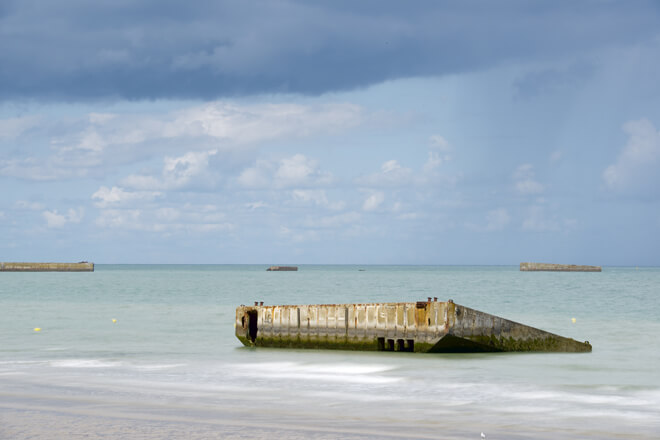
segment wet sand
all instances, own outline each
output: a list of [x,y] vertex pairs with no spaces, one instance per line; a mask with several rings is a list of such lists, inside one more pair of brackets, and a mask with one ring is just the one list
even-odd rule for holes
[[[261,406],[252,413],[244,409],[210,405],[199,407],[176,403],[160,404],[152,402],[120,402],[113,399],[75,396],[51,397],[40,395],[21,395],[0,392],[0,439],[101,439],[105,438],[156,439],[266,439],[279,438],[296,440],[309,439],[325,440],[336,439],[360,440],[367,439],[479,439],[482,425],[475,413],[474,424],[462,422],[458,424],[451,419],[428,421],[424,423],[407,421],[403,415],[401,419],[379,419],[367,420],[359,417],[324,418],[315,413],[296,414],[278,411],[276,407],[268,409],[269,404]],[[520,431],[520,427],[491,426],[488,435],[489,439],[563,439],[578,438],[603,439],[626,438],[626,433],[602,432],[592,429],[535,429],[531,427]],[[636,435],[637,439],[653,438]]]
[[[24,399],[22,404],[9,405],[3,400],[0,404],[0,439],[91,439],[104,438],[157,439],[270,439],[277,438],[297,440],[309,439],[328,440],[339,438],[353,440],[382,438],[387,439],[438,439],[437,433],[415,432],[415,427],[385,425],[382,429],[355,427],[356,421],[340,420],[325,420],[317,426],[312,426],[309,421],[295,420],[288,424],[259,421],[257,416],[254,420],[248,415],[241,415],[219,408],[195,409],[149,406],[142,405],[118,407],[92,401],[67,406],[68,402],[59,402],[59,406],[55,407],[39,398],[31,402]],[[442,438],[465,438],[466,435],[448,434]]]

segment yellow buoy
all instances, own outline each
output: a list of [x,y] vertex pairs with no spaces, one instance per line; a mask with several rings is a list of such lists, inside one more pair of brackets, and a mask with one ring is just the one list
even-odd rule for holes
[[33,331],[37,332],[41,331],[41,328],[37,328],[39,327],[33,329],[35,330]]
[[115,323],[117,322],[117,319],[112,319],[112,322]]
[[573,318],[571,319],[572,323],[576,323],[576,318]]

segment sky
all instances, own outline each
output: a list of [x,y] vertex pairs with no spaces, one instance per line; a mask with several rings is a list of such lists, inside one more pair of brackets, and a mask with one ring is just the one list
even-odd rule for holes
[[340,1],[300,1],[46,0],[0,0],[0,261],[93,261],[97,263],[342,264],[516,265],[524,261],[615,266],[660,266],[660,4],[655,1]]

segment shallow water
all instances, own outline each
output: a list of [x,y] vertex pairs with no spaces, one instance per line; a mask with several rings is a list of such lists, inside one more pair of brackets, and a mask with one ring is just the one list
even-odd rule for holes
[[[481,431],[491,438],[657,438],[660,427],[660,268],[605,268],[602,273],[520,273],[517,267],[325,266],[302,266],[298,272],[265,272],[265,266],[98,266],[95,273],[0,273],[0,438],[102,437],[109,431],[119,435],[132,425],[134,438],[178,438],[183,433],[190,438],[263,438],[275,435],[286,438],[480,438]],[[243,348],[233,334],[234,307],[258,300],[271,304],[414,301],[434,296],[580,340],[589,340],[595,349],[589,354],[520,353],[444,355]]]

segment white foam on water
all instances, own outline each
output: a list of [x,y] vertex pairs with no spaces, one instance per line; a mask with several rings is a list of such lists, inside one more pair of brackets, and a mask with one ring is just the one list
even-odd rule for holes
[[187,366],[189,364],[181,363],[176,364],[162,364],[140,365],[132,365],[129,367],[136,370],[147,371],[158,371],[178,368]]
[[581,410],[559,411],[556,413],[568,418],[573,417],[581,417],[593,419],[599,418],[610,421],[618,419],[626,422],[630,422],[634,420],[638,422],[646,421],[657,422],[658,420],[658,412],[627,411],[623,411],[619,409],[612,409],[600,408],[598,409],[591,409]]
[[17,371],[8,371],[6,372],[0,372],[0,376],[12,376],[25,375],[28,373]]
[[112,368],[121,366],[123,364],[121,362],[111,361],[106,361],[95,359],[70,359],[66,360],[55,360],[49,362],[50,366],[60,368]]
[[361,375],[379,373],[393,370],[397,367],[387,365],[377,364],[352,364],[348,363],[324,364],[313,364],[290,362],[263,362],[256,364],[235,364],[240,370],[269,371],[306,371],[322,373],[353,374]]
[[545,414],[549,413],[555,409],[551,406],[537,405],[521,405],[505,405],[500,407],[499,410],[503,412],[509,413],[530,414],[538,414],[540,413]]
[[10,361],[0,361],[0,365],[31,365],[42,364],[46,361],[38,360],[40,361],[27,361],[17,360],[14,360]]
[[392,383],[400,381],[401,377],[384,376],[378,373],[383,373],[396,369],[392,366],[373,364],[351,364],[341,363],[328,365],[324,364],[306,364],[291,362],[267,362],[256,364],[237,364],[231,373],[237,376],[274,379],[290,379],[316,381],[373,384],[381,384]]
[[348,401],[369,402],[367,403],[381,402],[386,401],[391,403],[394,399],[393,396],[389,395],[369,393],[352,393],[333,391],[317,391],[313,392],[309,392],[308,395],[316,397],[320,400],[329,402]]

